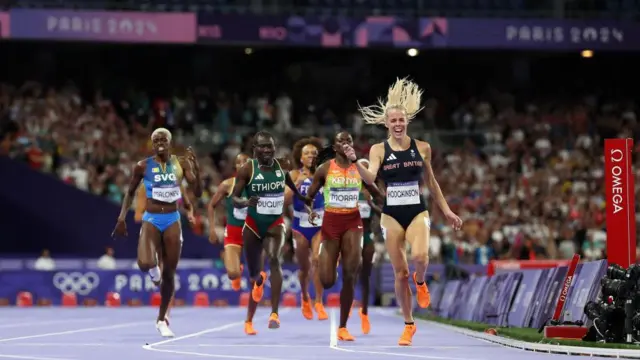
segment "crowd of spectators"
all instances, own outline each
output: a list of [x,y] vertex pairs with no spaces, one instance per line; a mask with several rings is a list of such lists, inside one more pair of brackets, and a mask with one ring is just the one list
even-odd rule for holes
[[[432,262],[486,264],[491,258],[540,259],[568,258],[577,252],[587,259],[604,258],[606,245],[602,142],[605,137],[634,137],[640,129],[633,104],[592,95],[563,105],[543,100],[532,100],[518,104],[511,93],[496,90],[485,96],[461,98],[455,105],[433,92],[424,96],[424,109],[411,125],[411,136],[431,141],[434,148],[433,168],[442,189],[452,207],[465,221],[465,227],[456,233],[445,224],[435,204],[431,204],[432,229],[430,246]],[[99,92],[87,96],[71,82],[55,88],[30,81],[19,88],[5,84],[0,87],[1,134],[0,153],[28,163],[33,169],[53,174],[70,185],[117,203],[122,201],[133,163],[151,154],[149,134],[160,125],[174,131],[176,153],[181,154],[186,145],[196,144],[206,191],[196,203],[198,216],[194,231],[205,236],[213,225],[221,233],[223,224],[208,224],[205,207],[219,183],[233,173],[232,160],[238,152],[249,150],[251,133],[257,129],[270,129],[278,138],[278,156],[288,156],[293,141],[304,135],[321,135],[327,142],[338,127],[346,128],[354,134],[360,155],[366,156],[372,143],[383,140],[384,130],[366,126],[356,111],[335,111],[327,106],[318,111],[295,95],[258,93],[248,96],[210,90],[205,87],[193,88],[178,95],[159,97],[136,91],[114,100]],[[447,123],[447,132],[441,132],[441,123]]]

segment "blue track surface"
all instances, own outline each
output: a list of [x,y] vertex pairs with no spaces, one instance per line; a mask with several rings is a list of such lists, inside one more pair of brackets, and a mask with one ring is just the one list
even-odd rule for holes
[[267,328],[268,308],[259,308],[254,324],[259,335],[248,337],[243,332],[244,308],[177,308],[172,310],[171,327],[177,337],[167,340],[160,338],[153,325],[158,309],[150,308],[5,308],[0,310],[0,359],[61,360],[193,359],[204,358],[263,360],[310,360],[315,359],[378,360],[412,358],[442,360],[504,360],[575,359],[579,357],[538,353],[503,347],[434,326],[419,321],[413,347],[399,347],[396,343],[403,328],[403,321],[395,315],[395,309],[370,308],[372,330],[369,335],[361,335],[360,320],[355,310],[349,324],[349,329],[356,338],[355,342],[339,343],[337,347],[330,347],[331,330],[330,321],[305,320],[298,309],[287,308],[281,311],[281,328],[273,331]]

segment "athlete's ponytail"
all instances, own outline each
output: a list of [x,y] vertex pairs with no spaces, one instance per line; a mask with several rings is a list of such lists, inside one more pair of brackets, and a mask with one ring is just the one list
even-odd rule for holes
[[323,148],[319,151],[318,155],[315,160],[314,166],[314,170],[325,162],[335,158],[336,154],[336,152],[333,147],[333,145],[330,145]]

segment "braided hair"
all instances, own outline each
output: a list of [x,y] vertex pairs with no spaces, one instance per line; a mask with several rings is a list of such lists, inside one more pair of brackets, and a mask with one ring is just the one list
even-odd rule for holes
[[315,160],[314,165],[314,170],[321,165],[326,162],[336,157],[336,152],[333,147],[333,143],[323,148],[319,151],[318,155]]

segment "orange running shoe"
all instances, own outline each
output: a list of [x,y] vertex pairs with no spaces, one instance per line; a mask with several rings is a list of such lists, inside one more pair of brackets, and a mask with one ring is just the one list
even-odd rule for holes
[[363,334],[369,334],[371,325],[367,314],[363,314],[362,309],[360,309],[361,326]]
[[413,275],[413,280],[416,286],[417,294],[416,293],[417,301],[418,305],[422,308],[427,308],[430,304],[430,294],[427,286],[425,281],[422,285],[418,285],[417,281],[416,280],[416,272],[414,272]]
[[316,302],[314,307],[318,315],[318,320],[326,320],[328,319],[328,315],[322,303],[318,302]]
[[[241,286],[242,276],[241,276],[234,280],[233,279],[231,285],[233,290],[236,291],[237,291],[241,290]],[[243,270],[243,266],[241,263],[240,268],[240,274],[242,274]]]
[[301,299],[301,308],[303,317],[308,320],[312,320],[313,318],[313,308],[311,304],[311,300],[309,299],[305,301],[303,297]]
[[251,295],[252,295],[252,299],[258,304],[261,300],[263,296],[264,290],[264,285],[266,281],[267,276],[265,272],[261,272],[260,275],[262,279],[262,284],[258,286],[256,282],[254,284]]
[[348,331],[346,328],[342,327],[338,329],[338,331],[337,336],[338,340],[345,341],[354,341],[355,339]]
[[278,314],[272,312],[269,318],[268,327],[271,329],[276,329],[280,327],[280,323]]
[[244,331],[246,335],[256,335],[257,333],[257,332],[253,327],[253,325],[251,321],[246,321],[244,327]]
[[412,343],[412,339],[417,330],[415,325],[405,325],[404,330],[399,340],[398,345],[403,346],[410,346]]

